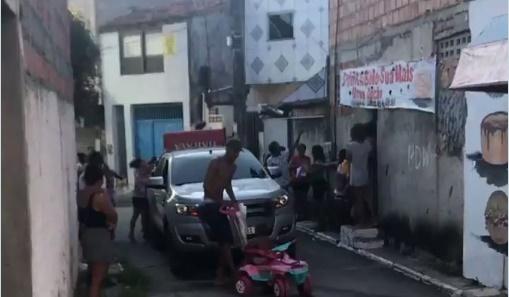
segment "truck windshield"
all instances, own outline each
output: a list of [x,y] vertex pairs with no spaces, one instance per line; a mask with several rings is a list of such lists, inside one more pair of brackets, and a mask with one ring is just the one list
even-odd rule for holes
[[[177,186],[186,184],[197,183],[202,183],[204,179],[210,161],[219,156],[212,154],[208,154],[206,155],[184,157],[179,157],[172,160],[172,166],[171,170],[172,178],[172,183]],[[262,178],[266,178],[267,174],[260,163],[252,154],[245,152],[241,152],[236,162],[237,169],[234,175],[233,179]]]

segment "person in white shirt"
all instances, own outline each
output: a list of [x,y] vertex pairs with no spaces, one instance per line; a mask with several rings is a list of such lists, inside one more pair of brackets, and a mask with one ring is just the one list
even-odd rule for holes
[[293,155],[294,151],[300,140],[302,133],[301,131],[298,136],[296,141],[289,151],[284,150],[278,142],[274,141],[269,144],[269,151],[270,155],[266,161],[265,167],[267,168],[271,176],[280,186],[286,190],[288,190],[290,182],[290,178],[289,165],[290,160]]
[[[369,192],[369,173],[368,164],[369,156],[372,150],[372,145],[370,140],[366,138],[364,125],[360,124],[356,124],[351,130],[351,137],[352,141],[348,144],[346,150],[351,158],[350,177],[350,186],[353,199],[353,215],[357,224],[367,225],[372,223],[375,216],[374,205],[372,198]],[[364,205],[367,206],[369,214],[367,214]]]
[[267,168],[272,178],[284,189],[288,189],[289,183],[289,153],[286,151],[282,151],[280,144],[276,141],[270,143],[269,148],[270,155],[267,160],[266,163]]

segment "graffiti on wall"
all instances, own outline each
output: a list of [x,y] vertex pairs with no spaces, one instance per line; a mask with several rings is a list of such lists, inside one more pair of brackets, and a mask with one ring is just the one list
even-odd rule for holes
[[439,152],[452,156],[461,157],[465,141],[465,127],[467,112],[467,106],[465,96],[463,92],[444,90],[440,90],[440,94],[438,97],[437,116],[438,144]]
[[440,86],[437,107],[437,117],[438,143],[439,152],[444,153],[450,156],[462,157],[463,149],[465,142],[465,128],[467,113],[467,105],[464,92],[448,90],[451,83],[457,64],[459,58],[455,58],[443,59],[439,62],[439,82]]
[[435,159],[436,153],[434,149],[431,145],[427,145],[423,146],[423,145],[410,144],[408,147],[407,157],[408,159],[408,166],[410,170],[418,170],[426,168],[430,166]]

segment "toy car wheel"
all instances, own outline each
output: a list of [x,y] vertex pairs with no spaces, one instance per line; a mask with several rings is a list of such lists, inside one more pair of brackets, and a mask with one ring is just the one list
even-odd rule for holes
[[302,297],[311,297],[312,295],[312,286],[310,277],[308,276],[303,284],[299,285],[298,287],[299,295]]
[[277,277],[274,282],[273,288],[273,292],[275,297],[287,297],[288,295],[289,287],[289,283],[287,279],[283,277]]
[[235,283],[235,289],[237,293],[241,296],[250,296],[253,292],[254,287],[254,283],[249,276],[245,275],[246,274],[241,274]]

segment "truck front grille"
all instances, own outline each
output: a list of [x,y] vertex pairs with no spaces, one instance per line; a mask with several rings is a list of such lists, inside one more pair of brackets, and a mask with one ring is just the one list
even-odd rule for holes
[[247,211],[247,217],[266,217],[273,216],[273,207],[271,202],[269,201],[262,201],[264,202],[256,203],[251,203],[246,205]]

